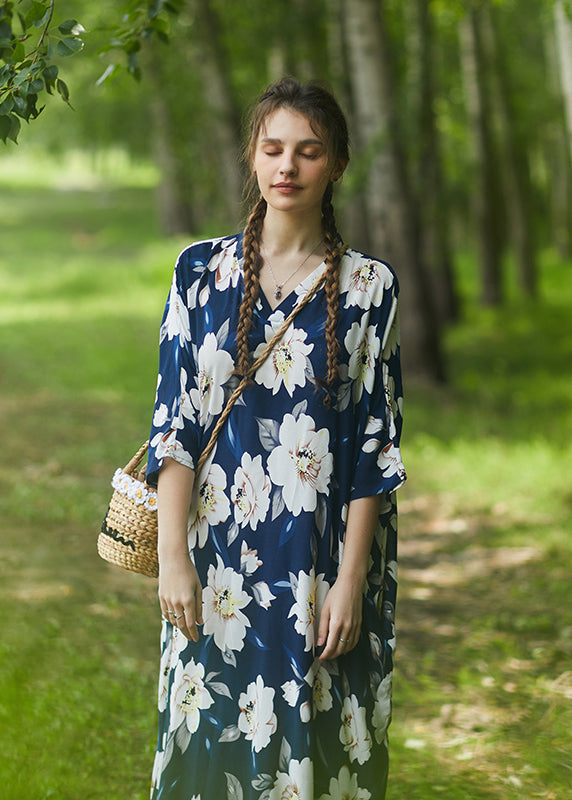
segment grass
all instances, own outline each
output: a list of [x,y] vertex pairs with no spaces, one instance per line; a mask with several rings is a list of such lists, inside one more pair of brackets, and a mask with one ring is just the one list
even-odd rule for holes
[[[110,476],[145,436],[155,385],[157,329],[175,258],[183,242],[163,239],[156,227],[151,188],[144,170],[130,183],[127,171],[87,180],[62,181],[62,170],[17,168],[0,166],[0,436],[2,442],[0,516],[2,520],[0,610],[4,622],[0,646],[0,785],[9,800],[140,800],[147,797],[154,742],[159,617],[153,581],[105,565],[95,554],[96,533],[108,498]],[[572,284],[569,265],[547,252],[542,263],[542,303],[533,306],[514,292],[503,310],[481,310],[467,297],[465,323],[446,334],[451,377],[446,389],[409,384],[404,451],[410,478],[401,496],[401,583],[398,612],[399,644],[391,741],[392,767],[388,800],[509,800],[522,797],[552,800],[569,797],[572,678],[571,524],[572,340],[569,319]]]

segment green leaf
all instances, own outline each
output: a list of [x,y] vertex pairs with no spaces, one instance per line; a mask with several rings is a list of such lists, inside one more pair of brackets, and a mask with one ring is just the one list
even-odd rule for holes
[[9,138],[17,144],[17,137],[20,131],[21,124],[17,117],[13,115],[8,115],[0,117],[0,138],[5,144]]
[[157,17],[160,13],[164,4],[165,0],[151,0],[153,1],[149,4],[147,13],[149,18],[153,18]]
[[136,52],[131,52],[128,56],[128,70],[137,80],[141,80],[141,69],[140,69],[138,56]]
[[69,102],[70,95],[69,90],[66,83],[62,79],[57,79],[56,84],[56,88],[58,92],[62,98],[65,102]]
[[85,32],[85,28],[76,20],[72,19],[69,19],[59,25],[58,29],[63,35],[70,34],[74,36],[78,36]]
[[42,91],[44,87],[44,82],[40,79],[36,79],[30,81],[29,88],[29,92],[36,94],[40,91]]
[[8,95],[3,101],[0,105],[0,115],[6,115],[10,113],[14,105],[14,101],[12,95]]
[[32,24],[41,23],[50,11],[46,9],[45,3],[34,1],[31,5],[30,9],[25,17],[26,28],[27,27]]
[[14,87],[19,87],[27,81],[30,74],[30,68],[26,67],[28,68],[21,69],[17,74],[14,79],[13,83]]
[[11,120],[10,116],[0,116],[0,141],[1,139],[5,145],[7,140],[9,134],[11,130]]
[[18,41],[13,50],[12,57],[12,62],[20,62],[25,59],[26,53],[24,44],[20,41]]
[[[50,9],[48,8],[40,19],[34,21],[33,24],[35,27],[40,28],[44,26],[48,21],[50,14]],[[40,5],[42,4],[37,4]]]
[[56,50],[59,56],[70,56],[82,49],[84,45],[80,39],[70,37],[66,37],[58,42]]
[[20,116],[25,116],[27,109],[27,104],[26,100],[22,97],[15,95],[13,98],[14,106],[13,111]]
[[44,80],[51,82],[55,81],[58,75],[59,70],[57,65],[51,64],[43,71],[43,76]]

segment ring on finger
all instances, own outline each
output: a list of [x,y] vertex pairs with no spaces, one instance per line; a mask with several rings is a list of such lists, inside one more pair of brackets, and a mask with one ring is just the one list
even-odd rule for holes
[[339,641],[344,644],[345,644],[350,640],[345,639],[341,637],[339,637]]
[[185,615],[183,614],[178,615],[173,612],[172,612],[175,620],[182,618]]

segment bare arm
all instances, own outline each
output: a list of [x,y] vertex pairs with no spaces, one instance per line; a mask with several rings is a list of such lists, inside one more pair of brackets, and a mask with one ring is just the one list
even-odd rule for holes
[[327,594],[320,616],[318,636],[318,646],[325,646],[319,660],[335,658],[353,649],[357,643],[360,635],[362,617],[363,587],[367,572],[369,556],[380,507],[381,495],[354,499],[349,505],[342,561],[336,581]]
[[[196,569],[189,556],[187,540],[187,529],[188,515],[195,475],[194,471],[172,459],[166,458],[159,474],[158,485],[158,525],[159,587],[158,592],[162,612],[166,619],[177,625],[186,637],[198,641],[197,624],[202,624],[202,589]],[[179,618],[177,619],[168,611],[174,611]]]

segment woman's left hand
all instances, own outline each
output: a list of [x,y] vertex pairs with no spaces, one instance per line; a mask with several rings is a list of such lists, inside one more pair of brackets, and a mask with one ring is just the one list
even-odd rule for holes
[[348,653],[356,646],[360,636],[362,617],[363,595],[363,582],[357,581],[355,576],[346,577],[341,573],[327,594],[321,611],[318,632],[318,647],[325,646],[319,658],[322,661],[335,658]]

